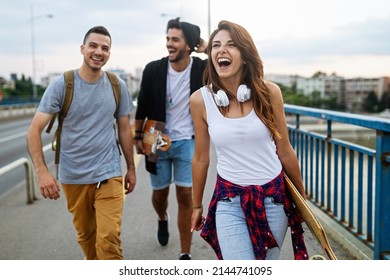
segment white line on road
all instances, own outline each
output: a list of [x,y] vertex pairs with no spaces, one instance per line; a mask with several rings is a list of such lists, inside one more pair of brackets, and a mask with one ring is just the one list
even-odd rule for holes
[[22,132],[8,136],[8,137],[1,138],[0,140],[0,144],[2,143],[16,139],[20,137],[26,136],[27,135],[27,131],[24,131]]

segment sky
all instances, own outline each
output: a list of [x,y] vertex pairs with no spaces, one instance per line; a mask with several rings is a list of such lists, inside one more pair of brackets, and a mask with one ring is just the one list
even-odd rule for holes
[[[11,73],[32,77],[32,37],[34,38],[36,69],[36,81],[50,73],[56,73],[80,67],[82,60],[80,48],[84,36],[88,29],[96,25],[103,25],[110,31],[112,38],[111,57],[104,69],[121,69],[132,74],[141,69],[149,62],[166,56],[165,38],[166,24],[169,19],[179,17],[183,20],[199,25],[201,29],[201,37],[208,40],[209,30],[213,31],[221,20],[228,20],[239,24],[248,30],[257,46],[266,74],[280,74],[299,75],[309,77],[319,70],[328,74],[334,73],[345,78],[390,76],[390,1],[386,0],[144,0],[97,0],[91,1],[71,0],[63,1],[41,0],[28,1],[22,0],[0,0],[0,76],[8,79]],[[32,22],[35,29],[32,33]]]

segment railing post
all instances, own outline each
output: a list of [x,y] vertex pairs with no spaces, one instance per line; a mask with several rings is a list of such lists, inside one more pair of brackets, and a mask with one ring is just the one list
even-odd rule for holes
[[327,164],[327,179],[326,177],[327,183],[327,191],[326,206],[326,210],[330,215],[331,209],[331,191],[332,185],[331,187],[332,163],[331,161],[332,157],[332,145],[330,141],[332,137],[332,122],[331,120],[327,120],[327,135],[326,140],[327,148],[326,146],[327,152],[326,158]]
[[27,187],[27,195],[28,203],[31,204],[37,199],[35,194],[34,177],[33,172],[33,168],[31,162],[27,160],[27,161],[25,164],[26,183]]
[[31,204],[37,199],[35,195],[35,190],[33,176],[33,172],[32,165],[28,159],[26,158],[21,158],[5,166],[0,168],[0,176],[22,165],[24,165],[25,171],[26,184],[27,194],[27,204]]
[[390,259],[390,238],[388,237],[390,230],[390,213],[389,209],[390,201],[390,184],[389,186],[390,178],[390,132],[377,131],[376,150],[376,182],[375,205],[375,232],[374,259]]

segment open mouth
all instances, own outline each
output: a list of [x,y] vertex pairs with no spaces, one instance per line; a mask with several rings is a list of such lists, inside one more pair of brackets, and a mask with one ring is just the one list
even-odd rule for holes
[[90,59],[93,59],[91,60],[95,62],[99,62],[103,61],[103,58],[102,57],[98,57],[94,56]]
[[219,58],[217,62],[219,66],[219,67],[223,68],[227,67],[232,63],[230,59],[226,58]]
[[176,51],[176,49],[170,48],[168,48],[168,53],[171,54],[175,53]]

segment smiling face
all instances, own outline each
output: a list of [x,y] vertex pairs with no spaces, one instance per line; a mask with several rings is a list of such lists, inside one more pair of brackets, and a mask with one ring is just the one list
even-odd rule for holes
[[87,38],[85,43],[81,47],[81,52],[84,57],[84,64],[88,66],[91,70],[95,71],[99,71],[107,62],[110,56],[111,38],[108,36],[95,33],[91,33]]
[[182,30],[175,28],[171,28],[167,30],[166,42],[166,46],[169,53],[169,61],[172,63],[178,62],[184,58],[187,58],[189,55],[189,47],[186,42]]
[[232,39],[229,31],[225,30],[220,30],[215,36],[212,42],[211,57],[213,65],[218,75],[222,79],[236,78],[240,79],[243,71],[244,62],[241,55],[240,51]]

